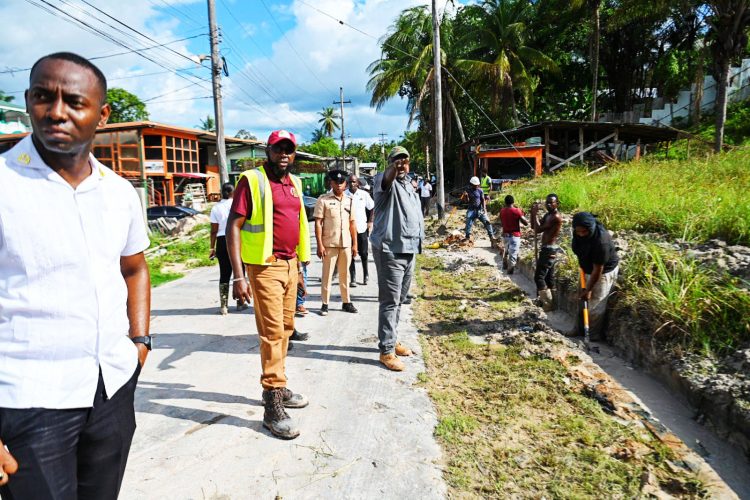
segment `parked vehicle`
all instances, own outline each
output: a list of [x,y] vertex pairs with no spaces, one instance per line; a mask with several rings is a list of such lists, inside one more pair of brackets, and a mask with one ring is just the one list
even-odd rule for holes
[[305,195],[303,199],[304,202],[307,219],[309,221],[313,220],[313,214],[315,206],[317,202],[317,198]]
[[195,215],[201,213],[193,208],[182,206],[176,206],[168,205],[166,206],[152,206],[147,209],[147,216],[148,220],[154,220],[162,217],[166,217],[180,219],[186,217]]

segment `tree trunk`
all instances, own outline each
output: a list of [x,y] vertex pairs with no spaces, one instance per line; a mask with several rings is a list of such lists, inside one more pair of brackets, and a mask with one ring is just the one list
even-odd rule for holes
[[723,147],[724,128],[726,119],[727,105],[727,89],[730,66],[730,62],[727,57],[718,64],[719,70],[719,80],[717,84],[716,97],[716,124],[715,147],[715,152],[721,152]]
[[592,96],[591,121],[597,121],[597,106],[598,84],[599,62],[600,40],[600,4],[599,0],[595,0],[593,15],[593,23],[594,31],[593,36],[592,59]]
[[460,117],[459,117],[457,109],[450,93],[446,92],[447,99],[450,106],[453,117],[454,117],[459,134],[462,143],[466,142],[465,135]]

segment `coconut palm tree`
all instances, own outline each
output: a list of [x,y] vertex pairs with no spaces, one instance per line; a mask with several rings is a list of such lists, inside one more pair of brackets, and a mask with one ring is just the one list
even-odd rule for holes
[[318,121],[318,123],[321,123],[321,129],[324,133],[330,137],[332,137],[334,131],[340,128],[336,120],[340,119],[340,116],[335,112],[333,107],[327,107],[322,109],[324,111],[317,113],[322,117]]
[[456,65],[468,74],[474,75],[473,88],[480,93],[489,93],[491,106],[493,114],[500,112],[507,122],[510,115],[514,125],[518,123],[516,95],[520,96],[520,101],[526,108],[531,104],[533,92],[538,82],[538,77],[534,74],[535,70],[559,72],[559,68],[551,58],[526,44],[526,26],[534,12],[534,6],[526,0],[484,0],[481,5],[470,6],[479,21],[477,29],[465,35],[463,41],[469,47],[469,58],[457,61]]
[[[371,76],[367,86],[368,91],[372,92],[371,105],[379,109],[392,98],[399,96],[407,99],[407,110],[409,114],[409,127],[415,121],[426,124],[431,130],[432,100],[434,82],[432,32],[432,17],[430,9],[425,5],[404,10],[391,27],[381,42],[383,53],[381,58],[371,63],[368,69]],[[455,105],[456,85],[448,75],[442,77],[442,92],[445,108],[443,112],[447,141],[453,120],[463,143],[465,139],[463,127]],[[441,60],[444,70],[453,71],[453,42],[452,23],[450,18],[444,17],[441,23]]]

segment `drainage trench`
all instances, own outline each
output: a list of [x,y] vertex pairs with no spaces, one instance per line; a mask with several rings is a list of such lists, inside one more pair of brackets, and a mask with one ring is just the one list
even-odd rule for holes
[[[605,372],[636,397],[651,413],[657,420],[668,428],[696,453],[702,457],[740,498],[750,498],[750,462],[740,447],[722,438],[712,429],[696,421],[697,411],[691,407],[683,395],[647,372],[648,368],[639,368],[628,362],[617,354],[614,348],[605,342],[591,342],[600,352],[589,352],[590,356]],[[524,263],[519,263],[516,274],[507,277],[532,298],[536,296],[536,289],[532,280],[533,270]],[[574,326],[574,318],[568,313],[559,309],[547,313],[547,322],[554,329],[561,331],[569,331]],[[475,247],[468,252],[479,258],[492,263],[498,270],[501,264],[499,255],[488,248]]]

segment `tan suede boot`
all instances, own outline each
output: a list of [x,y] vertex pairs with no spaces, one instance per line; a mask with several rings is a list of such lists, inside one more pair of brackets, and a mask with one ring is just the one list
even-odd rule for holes
[[395,354],[399,356],[411,356],[413,353],[411,349],[399,343],[397,343],[395,347]]
[[396,355],[392,353],[388,354],[380,354],[380,362],[386,366],[389,370],[396,371],[402,371],[405,369],[405,365],[402,361],[398,359]]

